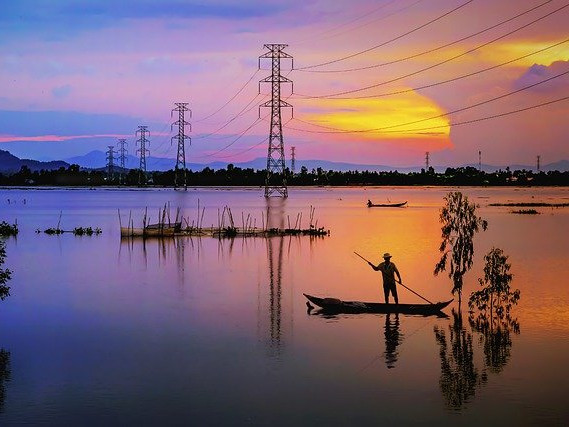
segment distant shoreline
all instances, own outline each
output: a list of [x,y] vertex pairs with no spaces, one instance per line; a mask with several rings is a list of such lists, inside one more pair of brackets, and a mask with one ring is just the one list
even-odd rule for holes
[[[290,185],[289,184],[288,189],[299,190],[329,189],[338,188],[368,189],[379,188],[399,188],[403,189],[424,188],[436,188],[463,189],[471,188],[475,189],[490,188],[526,189],[533,188],[567,188],[569,191],[569,184],[559,185],[442,185],[396,185],[392,184],[378,185]],[[163,190],[186,191],[183,189],[176,189],[171,186],[146,186],[142,187],[134,186],[98,186],[94,187],[84,186],[49,185],[41,186],[11,186],[1,185],[0,190],[20,190],[24,191],[33,190],[46,191],[63,189],[68,190],[113,191],[117,190],[124,191],[144,191]],[[217,185],[188,185],[187,191],[206,189],[213,189],[221,191],[244,190],[254,191],[263,190],[264,186],[230,185],[221,186]]]

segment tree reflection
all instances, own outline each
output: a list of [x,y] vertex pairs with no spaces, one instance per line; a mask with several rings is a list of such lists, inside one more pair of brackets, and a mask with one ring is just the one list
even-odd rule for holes
[[436,341],[439,346],[441,366],[441,375],[439,383],[442,394],[448,407],[455,409],[461,409],[474,395],[478,386],[486,382],[486,375],[484,371],[481,375],[474,363],[473,338],[472,334],[465,329],[463,324],[462,313],[453,309],[452,312],[452,323],[448,329],[449,335],[448,340],[445,330],[435,326],[434,330]]
[[511,356],[512,342],[512,334],[520,334],[520,329],[519,322],[508,315],[503,317],[495,316],[491,316],[490,312],[480,313],[475,317],[472,312],[469,317],[469,323],[473,331],[480,333],[480,342],[483,346],[484,358],[485,367],[492,373],[500,373],[504,368],[508,362]]
[[385,347],[384,356],[386,365],[388,369],[394,368],[399,356],[398,347],[402,341],[403,336],[400,332],[399,314],[395,312],[393,322],[390,313],[385,316],[385,326],[384,330],[385,342]]
[[9,381],[10,377],[9,363],[10,357],[10,353],[4,349],[0,349],[0,413],[3,412],[5,396],[5,384]]

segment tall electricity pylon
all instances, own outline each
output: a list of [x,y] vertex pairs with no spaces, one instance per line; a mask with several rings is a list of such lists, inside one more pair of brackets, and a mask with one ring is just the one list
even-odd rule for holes
[[259,57],[259,70],[262,58],[267,58],[271,59],[271,75],[259,81],[259,93],[261,83],[271,83],[271,100],[259,105],[259,117],[261,107],[271,107],[271,119],[269,131],[269,140],[267,162],[267,172],[265,184],[265,197],[269,197],[274,195],[287,198],[288,194],[285,171],[285,164],[284,145],[282,129],[281,110],[282,107],[291,107],[293,106],[281,99],[281,83],[291,83],[293,82],[281,74],[281,58],[290,58],[292,61],[292,56],[283,51],[289,45],[283,44],[265,44],[264,47],[269,51]]
[[119,139],[118,144],[118,148],[119,160],[121,169],[120,174],[120,182],[124,184],[124,178],[126,162],[127,150],[126,146],[128,145],[126,141],[126,139]]
[[540,171],[540,167],[541,167],[540,163],[541,157],[540,155],[537,155],[536,163],[537,169],[538,174]]
[[107,167],[107,172],[109,181],[113,180],[114,170],[114,147],[110,144],[106,153]]
[[137,132],[136,130],[135,136],[138,137],[137,144],[139,142],[140,148],[136,151],[140,153],[139,178],[139,185],[146,185],[146,155],[149,154],[149,150],[146,148],[146,144],[150,142],[146,138],[149,133],[147,126],[139,126]]
[[428,172],[430,164],[430,153],[427,151],[425,154],[425,171]]
[[293,175],[295,172],[295,146],[292,146],[291,149],[291,171]]
[[174,186],[177,188],[182,184],[185,190],[187,190],[186,170],[185,151],[185,140],[189,140],[191,145],[191,138],[185,134],[185,129],[188,125],[191,133],[191,124],[185,120],[185,112],[189,112],[191,118],[192,111],[187,107],[188,103],[175,103],[176,108],[171,111],[171,118],[174,112],[178,112],[178,120],[172,123],[171,130],[176,124],[178,127],[178,135],[172,137],[172,142],[175,138],[177,141],[177,157],[174,178]]

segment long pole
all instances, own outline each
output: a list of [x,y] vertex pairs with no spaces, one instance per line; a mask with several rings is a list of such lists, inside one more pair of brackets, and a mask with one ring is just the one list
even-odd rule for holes
[[[414,294],[418,296],[424,300],[431,304],[435,304],[408,287],[404,285],[401,281],[397,281],[399,284]],[[371,263],[371,262],[356,252],[354,250],[354,253],[365,261],[369,263]]]

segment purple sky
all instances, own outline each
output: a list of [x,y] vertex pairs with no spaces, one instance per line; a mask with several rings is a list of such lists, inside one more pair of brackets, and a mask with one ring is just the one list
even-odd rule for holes
[[[294,56],[295,69],[289,73],[291,62],[283,61],[283,71],[294,83],[294,93],[288,100],[294,107],[294,120],[287,109],[283,111],[285,147],[296,146],[297,157],[400,166],[422,164],[425,150],[431,152],[432,164],[476,163],[478,150],[482,150],[485,164],[533,164],[540,153],[543,164],[569,158],[569,100],[557,101],[569,95],[569,23],[569,9],[563,1],[417,0],[349,1],[345,0],[231,1],[73,1],[17,0],[3,5],[0,17],[0,147],[24,158],[59,159],[104,149],[122,136],[128,139],[131,154],[135,149],[134,133],[138,125],[148,125],[151,132],[150,155],[174,158],[176,149],[170,145],[170,112],[174,102],[189,102],[192,110],[192,145],[186,150],[187,162],[240,161],[265,156],[269,123],[258,119],[258,104],[266,99],[268,87],[262,85],[262,94],[257,97],[258,81],[269,74],[267,61],[257,72],[257,59],[266,43],[288,43],[287,52]],[[498,118],[465,123],[551,102],[556,102]],[[290,85],[282,88],[284,96],[291,95]],[[238,96],[222,107],[250,79]],[[303,69],[332,60],[333,64]]]

